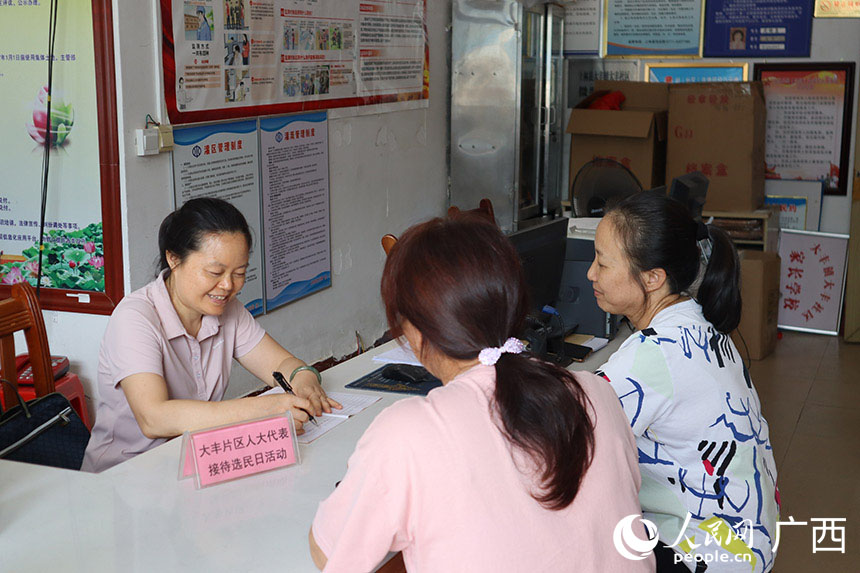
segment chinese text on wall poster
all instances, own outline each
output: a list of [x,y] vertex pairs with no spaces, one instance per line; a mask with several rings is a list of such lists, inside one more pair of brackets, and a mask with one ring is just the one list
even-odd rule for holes
[[394,2],[371,0],[161,0],[165,39],[164,46],[165,93],[171,122],[178,123],[349,106],[420,101],[429,99],[429,52],[426,29],[426,7],[424,1]]
[[778,323],[781,327],[796,328],[834,333],[838,332],[841,307],[848,236],[822,233],[794,232],[783,230],[780,237],[780,255],[781,261],[780,284],[781,297],[779,308]]

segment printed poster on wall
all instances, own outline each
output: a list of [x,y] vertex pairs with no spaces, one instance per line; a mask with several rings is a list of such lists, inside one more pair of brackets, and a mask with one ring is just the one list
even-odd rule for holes
[[169,118],[176,123],[265,115],[327,108],[403,102],[403,108],[426,107],[429,96],[429,51],[426,28],[426,8],[424,0],[393,2],[385,0],[161,0],[165,89]]
[[755,57],[806,57],[810,56],[812,27],[812,6],[810,0],[707,0],[704,50],[704,57],[750,58]]
[[613,0],[606,2],[605,15],[606,19],[605,56],[629,57],[699,56],[701,52],[703,0]]
[[266,305],[267,311],[331,286],[328,148],[327,120],[325,111],[290,116],[260,119],[260,137],[262,157],[263,206],[265,237]]
[[104,257],[92,6],[89,2],[65,3],[58,13],[54,57],[50,133],[47,132],[47,34],[50,11],[48,2],[22,4],[16,2],[0,4],[0,92],[4,104],[0,108],[0,156],[5,167],[0,195],[0,282],[10,284],[26,281],[35,286],[38,269],[38,251],[44,142],[47,137],[51,143],[41,285],[48,287],[99,292],[105,292],[105,261]]
[[192,198],[213,197],[229,201],[243,214],[251,229],[253,240],[245,284],[237,298],[255,316],[264,312],[263,301],[263,283],[261,257],[261,218],[259,176],[259,156],[256,120],[200,126],[176,128],[174,134],[173,167],[175,200],[177,208]]
[[823,181],[825,194],[846,194],[848,171],[848,149],[850,142],[850,119],[851,93],[853,86],[853,64],[812,64],[816,69],[794,69],[794,63],[787,69],[778,69],[776,65],[757,65],[756,76],[762,82],[767,110],[766,145],[765,153],[766,167],[765,176],[769,179]]
[[848,235],[789,230],[780,230],[779,256],[781,260],[780,283],[781,294],[778,318],[778,326],[782,328],[836,335],[839,329],[848,245]]
[[602,26],[602,19],[603,11],[602,6],[603,0],[572,0],[564,6],[565,13],[564,20],[564,56],[600,56],[600,34]]

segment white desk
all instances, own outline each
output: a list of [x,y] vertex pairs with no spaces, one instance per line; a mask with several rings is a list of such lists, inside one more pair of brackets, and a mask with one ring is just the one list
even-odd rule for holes
[[[19,572],[61,570],[65,572],[122,571],[158,572],[181,571],[316,571],[307,548],[307,533],[318,506],[345,474],[347,460],[359,438],[378,412],[406,395],[372,392],[383,399],[312,443],[301,447],[302,464],[196,491],[192,479],[177,481],[181,440],[175,439],[97,475],[0,460],[0,572]],[[392,347],[391,342],[323,372],[323,384],[328,391],[336,391],[379,366],[371,357]],[[627,336],[622,332],[614,341],[581,364],[573,363],[572,370],[595,370]]]

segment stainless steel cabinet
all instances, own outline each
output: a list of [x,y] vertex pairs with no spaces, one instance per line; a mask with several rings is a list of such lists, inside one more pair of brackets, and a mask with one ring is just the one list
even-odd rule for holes
[[452,16],[450,191],[449,204],[473,209],[484,196],[492,200],[498,221],[503,230],[510,232],[560,212],[563,139],[563,8],[552,4],[543,4],[528,8],[515,1],[453,0]]

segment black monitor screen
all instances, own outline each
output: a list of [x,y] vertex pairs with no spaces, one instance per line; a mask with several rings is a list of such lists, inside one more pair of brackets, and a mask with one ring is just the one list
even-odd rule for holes
[[558,219],[527,228],[510,234],[509,238],[519,254],[529,289],[531,312],[536,314],[546,305],[555,306],[558,297],[563,269],[569,219],[563,217]]

